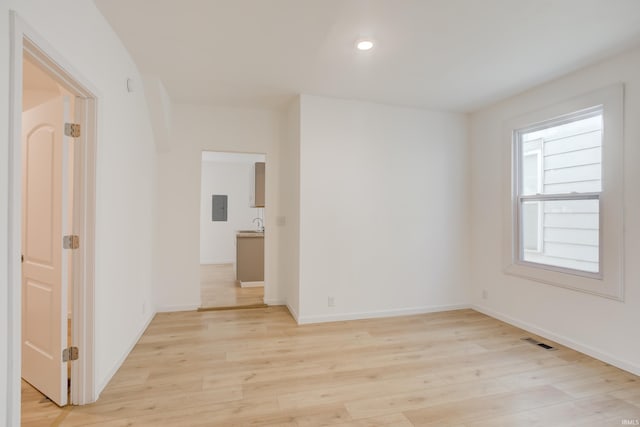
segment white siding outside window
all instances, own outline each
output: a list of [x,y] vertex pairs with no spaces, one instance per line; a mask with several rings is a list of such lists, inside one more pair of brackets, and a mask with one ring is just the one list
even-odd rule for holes
[[[521,261],[599,274],[599,196],[601,184],[602,105],[585,111],[579,112],[516,132],[521,160],[519,171],[521,183],[520,195],[539,196],[540,199],[523,201],[520,205],[521,242],[522,246]],[[544,201],[543,195],[582,194],[589,194],[583,199]]]

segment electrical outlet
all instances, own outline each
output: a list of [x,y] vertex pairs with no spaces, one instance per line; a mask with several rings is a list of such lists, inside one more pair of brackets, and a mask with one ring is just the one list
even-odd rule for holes
[[488,299],[488,292],[485,288],[483,291],[482,289],[482,299]]
[[335,305],[335,301],[333,296],[329,296],[327,302],[328,307],[334,307]]

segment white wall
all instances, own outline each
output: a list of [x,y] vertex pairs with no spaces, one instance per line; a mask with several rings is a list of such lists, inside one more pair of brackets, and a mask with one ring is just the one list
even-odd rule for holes
[[26,111],[39,105],[45,102],[61,95],[59,91],[53,91],[31,90],[23,90],[23,111]]
[[[636,260],[640,258],[640,194],[636,191],[640,176],[640,123],[637,119],[640,115],[640,50],[634,50],[549,83],[474,113],[471,118],[472,182],[472,257],[473,303],[481,310],[631,371],[640,375],[640,340],[636,339],[640,316],[640,266]],[[504,122],[512,118],[618,82],[625,82],[624,148],[625,152],[624,176],[625,234],[625,301],[621,302],[506,275],[502,271],[502,222],[511,220],[502,216],[504,188],[504,168],[505,142],[502,136]],[[488,299],[482,299],[482,290],[488,291]]]
[[[127,93],[125,85],[126,77],[139,78],[138,70],[119,40],[92,2],[77,0],[16,0],[0,2],[0,100],[0,134],[8,136],[8,128],[9,48],[8,36],[9,8],[13,9],[85,79],[91,82],[98,92],[98,139],[96,205],[96,304],[95,321],[96,393],[104,387],[144,328],[152,313],[151,300],[151,275],[155,157],[154,147],[143,92]],[[6,375],[8,363],[6,350],[14,351],[19,345],[18,341],[7,342],[7,306],[1,308],[0,325],[0,361],[2,365],[0,377],[0,424],[17,425],[19,413],[12,412],[5,424],[7,397],[19,398],[19,369],[14,369],[9,365],[9,382]],[[7,237],[7,208],[2,208],[0,214],[0,268],[2,273],[1,302],[6,305]],[[0,198],[2,207],[8,205],[7,137],[0,139]],[[11,389],[8,397],[6,387],[18,387]]]
[[282,113],[263,110],[254,110],[177,104],[172,107],[173,115],[172,120],[174,132],[169,150],[158,154],[158,193],[154,293],[158,310],[165,311],[194,309],[200,306],[199,254],[201,154],[202,150],[266,154],[265,265],[265,302],[270,303],[282,303],[285,298],[278,285],[278,232],[275,223],[275,211],[272,215],[269,207],[278,205],[278,151],[282,125]]
[[[224,162],[202,161],[201,180],[200,215],[200,264],[220,264],[236,262],[236,231],[241,230],[251,230],[257,228],[257,224],[252,221],[257,217],[263,218],[262,208],[250,208],[250,196],[254,174],[254,156],[247,154],[248,159],[243,162]],[[212,195],[228,195],[228,210],[227,221],[212,221]]]
[[[468,164],[466,118],[463,114],[443,113],[303,95],[301,101],[300,188],[300,321],[305,322],[423,312],[468,305]],[[335,307],[328,307],[328,296],[334,296]]]

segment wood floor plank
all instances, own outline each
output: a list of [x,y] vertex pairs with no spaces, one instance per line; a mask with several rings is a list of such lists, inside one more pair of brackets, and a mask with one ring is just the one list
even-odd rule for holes
[[168,313],[158,314],[95,404],[60,409],[24,382],[22,414],[23,426],[269,426],[307,427],[318,426],[365,427],[369,426],[402,427],[415,425],[506,426],[620,425],[622,419],[640,419],[640,378],[562,346],[550,352],[520,340],[531,334],[471,310],[464,310],[394,318],[360,320],[298,326],[284,307],[270,307],[250,310]]
[[264,287],[240,287],[236,281],[235,265],[231,263],[225,264],[204,264],[200,266],[201,298],[201,306],[207,308],[259,305],[264,303]]
[[498,395],[510,391],[494,379],[490,379],[466,383],[442,386],[423,389],[415,388],[409,392],[393,390],[383,396],[353,401],[348,401],[345,405],[353,418],[358,419],[390,414],[400,411],[404,412],[452,402],[461,401],[476,397]]
[[338,424],[334,427],[413,427],[413,425],[402,413],[396,413],[394,414],[358,420],[354,420],[349,422]]
[[541,386],[521,391],[489,396],[482,396],[461,401],[432,406],[426,408],[404,412],[405,416],[415,425],[425,426],[440,426],[446,423],[457,424],[471,423],[483,419],[546,406],[559,402],[570,400],[570,396],[550,386]]
[[626,389],[636,389],[640,386],[640,382],[638,378],[625,372],[618,371],[609,373],[606,375],[598,375],[566,379],[555,384],[556,387],[577,398],[608,393],[614,391]]
[[636,388],[627,388],[619,390],[608,393],[609,396],[615,397],[625,401],[626,402],[636,406],[636,407],[640,408],[640,389]]

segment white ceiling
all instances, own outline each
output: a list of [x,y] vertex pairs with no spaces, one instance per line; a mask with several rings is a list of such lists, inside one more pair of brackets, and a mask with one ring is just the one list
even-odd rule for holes
[[[443,110],[470,111],[619,52],[640,44],[640,0],[95,0],[96,4],[119,35],[143,73],[160,76],[174,102],[274,108],[282,107],[297,92]],[[364,36],[375,38],[377,44],[371,52],[361,52],[354,50],[355,40]]]

